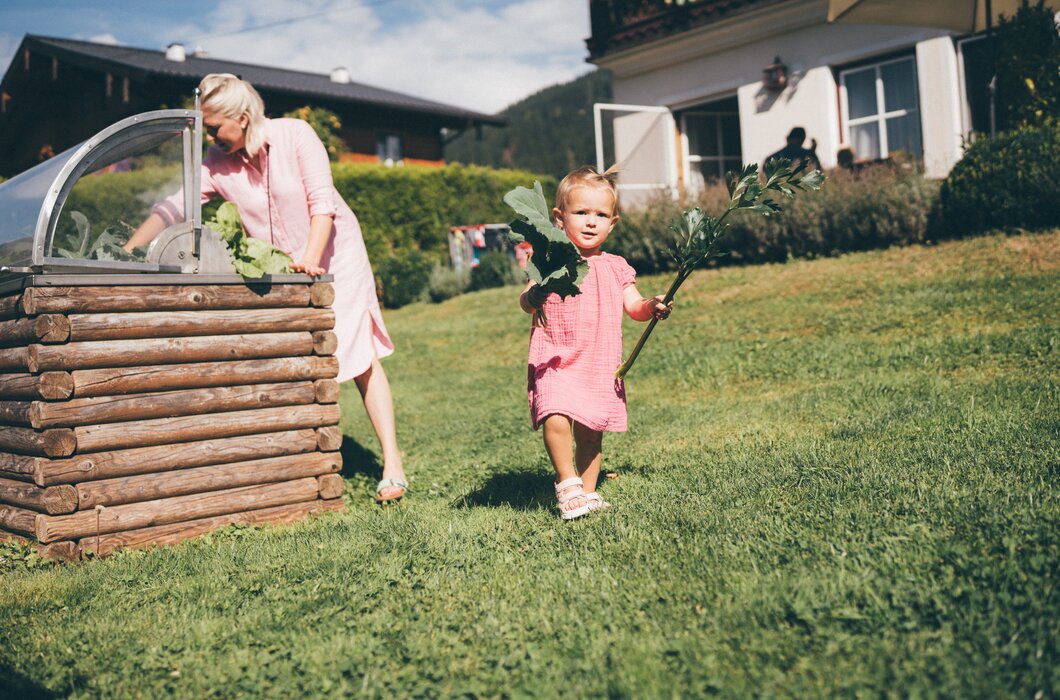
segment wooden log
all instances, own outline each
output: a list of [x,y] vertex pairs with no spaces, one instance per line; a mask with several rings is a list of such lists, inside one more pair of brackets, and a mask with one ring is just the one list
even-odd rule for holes
[[45,372],[39,375],[29,374],[0,374],[0,398],[5,400],[20,399],[62,400],[68,398],[73,394],[74,380],[68,372]]
[[313,353],[317,355],[333,355],[337,348],[337,337],[333,331],[317,331],[312,333],[313,345]]
[[257,309],[112,313],[73,314],[69,316],[69,338],[73,341],[86,341],[263,333],[328,330],[334,327],[335,315],[332,310],[321,308],[283,308],[279,309]]
[[81,510],[91,509],[98,505],[111,506],[259,484],[289,481],[304,477],[313,477],[336,472],[341,468],[341,458],[338,453],[311,452],[302,454],[186,469],[161,473],[154,473],[81,483],[76,486],[77,507]]
[[341,449],[343,437],[340,426],[335,425],[318,428],[316,431],[317,448],[323,451],[332,451]]
[[44,429],[210,413],[219,413],[253,409],[314,403],[317,393],[312,382],[285,382],[164,392],[73,399],[63,402],[26,402],[0,401],[0,423]]
[[[111,395],[258,383],[334,378],[338,372],[338,358],[307,355],[298,357],[285,357],[227,362],[206,362],[189,364],[155,365],[142,367],[75,370],[71,373],[74,397],[107,396]],[[0,374],[0,392],[3,379]]]
[[176,310],[207,310],[265,308],[308,307],[310,298],[309,284],[250,284],[184,286],[180,285],[47,287],[32,287],[24,291],[20,305],[23,314],[126,312]]
[[314,500],[318,491],[318,480],[312,476],[291,481],[227,489],[201,494],[188,495],[130,504],[96,508],[92,510],[65,515],[36,515],[36,537],[43,543],[142,528],[260,508]]
[[[45,485],[34,481],[41,464],[49,462],[48,458],[15,454],[7,452],[0,452],[0,478],[5,478],[28,482],[34,482],[41,486]],[[317,435],[313,433],[316,440]]]
[[20,311],[21,291],[7,296],[0,297],[0,320],[7,320],[16,318],[20,316]]
[[0,502],[48,514],[57,514],[72,513],[77,509],[78,501],[78,493],[73,486],[65,485],[53,486],[41,488],[35,484],[0,478]]
[[237,360],[314,354],[317,343],[310,332],[279,333],[130,340],[72,342],[64,345],[52,346],[35,344],[27,346],[28,354],[23,368],[31,372],[95,368],[131,367],[144,365]]
[[40,544],[28,537],[5,531],[0,530],[0,541],[12,540],[34,548],[42,558],[51,559],[58,559],[70,562],[77,561],[81,556],[78,542],[71,540],[56,542],[49,544]]
[[94,452],[236,436],[325,426],[337,424],[339,419],[339,405],[325,405],[309,404],[305,405],[181,417],[77,427],[73,429],[75,444],[80,452]]
[[52,429],[41,431],[36,431],[28,428],[10,427],[3,427],[0,431],[0,450],[30,456],[64,457],[73,454],[77,446],[76,435],[72,429]]
[[29,350],[28,347],[4,348],[0,349],[0,372],[25,372],[30,370]]
[[335,297],[334,288],[331,283],[318,281],[311,284],[309,288],[310,296],[310,304],[315,307],[331,307]]
[[[0,504],[0,528],[12,532],[32,537],[36,535],[37,517],[57,517],[55,516],[44,516],[27,509],[9,505]],[[318,487],[316,479],[311,479],[314,491],[314,498]]]
[[340,396],[340,385],[335,379],[318,379],[313,382],[315,401],[322,404],[337,403]]
[[237,523],[250,524],[272,523],[276,524],[295,522],[319,513],[343,511],[345,507],[341,499],[327,501],[317,500],[259,509],[134,530],[84,538],[79,541],[79,549],[82,555],[87,554],[106,556],[118,549],[165,545],[172,545],[208,533],[221,527]]
[[0,321],[0,346],[5,347],[19,346],[37,342],[50,343],[62,343],[70,339],[71,325],[67,317],[60,314],[46,314],[31,318],[23,318],[6,321]]
[[82,454],[59,460],[0,455],[0,469],[9,464],[12,472],[3,474],[15,479],[30,480],[39,485],[69,484],[143,474],[151,474],[198,467],[312,452],[319,448],[317,432],[310,428],[285,431],[113,451]]
[[345,483],[343,479],[339,474],[333,473],[328,473],[317,477],[319,494],[321,499],[331,499],[338,498],[342,495]]

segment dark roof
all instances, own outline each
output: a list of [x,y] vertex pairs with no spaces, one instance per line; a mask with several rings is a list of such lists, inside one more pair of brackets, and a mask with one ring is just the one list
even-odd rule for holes
[[339,83],[329,80],[331,76],[218,59],[207,56],[196,56],[189,50],[183,62],[167,60],[163,51],[26,34],[24,45],[86,67],[104,69],[142,78],[160,76],[191,80],[196,83],[205,75],[211,73],[233,73],[252,83],[256,88],[400,110],[445,116],[478,123],[502,125],[507,122],[502,118],[355,82]]

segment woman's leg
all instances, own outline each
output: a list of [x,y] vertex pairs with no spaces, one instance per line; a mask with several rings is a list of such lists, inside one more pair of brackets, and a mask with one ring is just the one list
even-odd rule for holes
[[[572,422],[570,418],[560,414],[553,414],[545,418],[542,426],[542,430],[545,447],[554,468],[556,475],[555,483],[560,483],[570,478],[578,476],[574,464],[572,450]],[[577,496],[567,502],[565,508],[574,509],[583,507],[586,503],[583,497]]]
[[584,483],[584,490],[588,493],[595,491],[598,482],[602,461],[602,432],[591,429],[575,421],[573,427],[573,433],[576,446],[575,459],[576,468]]
[[[391,390],[387,378],[378,358],[375,358],[367,371],[358,376],[354,380],[361,394],[369,418],[380,442],[383,454],[383,478],[405,478],[402,461],[396,438],[396,428]],[[401,495],[402,490],[398,487],[388,487],[379,494],[382,499],[390,499]]]

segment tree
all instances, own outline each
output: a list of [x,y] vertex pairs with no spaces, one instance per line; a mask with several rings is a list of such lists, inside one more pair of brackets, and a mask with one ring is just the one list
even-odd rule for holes
[[1002,17],[998,27],[996,39],[996,67],[998,106],[998,128],[1005,130],[1029,124],[1040,124],[1060,114],[1060,32],[1060,28],[1053,10],[1045,6],[1042,0],[1033,5],[1025,0],[1013,17]]

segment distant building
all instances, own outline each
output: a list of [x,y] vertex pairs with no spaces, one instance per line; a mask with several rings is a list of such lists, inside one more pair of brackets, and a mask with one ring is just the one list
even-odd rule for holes
[[200,79],[208,73],[234,73],[254,84],[264,99],[269,116],[277,116],[308,104],[335,112],[342,123],[340,134],[351,150],[346,159],[380,162],[443,163],[443,136],[479,125],[504,125],[504,119],[351,81],[348,70],[337,68],[330,76],[216,59],[175,44],[162,51],[39,36],[26,35],[0,83],[0,175],[11,176],[86,139],[111,124],[133,114],[167,107],[178,108],[191,96]]
[[987,74],[982,36],[954,37],[947,31],[928,28],[826,23],[828,0],[589,0],[592,34],[588,41],[589,61],[612,72],[616,107],[600,108],[605,128],[597,143],[615,144],[612,158],[623,162],[624,199],[635,198],[637,190],[668,189],[675,191],[693,189],[744,162],[759,162],[785,145],[785,136],[796,126],[804,127],[824,168],[836,167],[838,150],[851,147],[858,159],[887,158],[899,150],[922,163],[927,176],[944,177],[962,154],[962,140],[973,131],[988,131],[986,99]]

